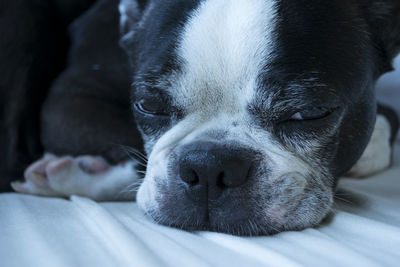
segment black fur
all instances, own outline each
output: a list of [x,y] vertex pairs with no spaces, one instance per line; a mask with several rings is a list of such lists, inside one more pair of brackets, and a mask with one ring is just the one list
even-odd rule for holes
[[50,85],[65,65],[65,58],[69,44],[67,29],[68,24],[92,4],[94,0],[49,1],[41,0],[0,0],[0,71],[1,75],[0,82],[0,147],[2,154],[0,161],[0,191],[10,190],[9,182],[14,179],[20,179],[24,168],[42,155],[43,147],[40,141],[40,113],[41,107]]
[[378,76],[393,69],[391,64],[393,59],[400,51],[400,1],[396,0],[358,0],[359,4],[360,12],[367,26],[367,30],[370,35],[371,40],[375,50],[376,72],[376,76]]
[[[273,62],[266,65],[266,71],[260,78],[266,86],[259,89],[279,92],[280,101],[292,98],[298,101],[297,95],[301,95],[304,103],[312,99],[311,105],[326,108],[337,108],[344,119],[341,123],[340,129],[335,138],[341,143],[326,149],[324,156],[335,155],[330,165],[335,177],[339,177],[347,172],[360,157],[368,143],[374,127],[377,110],[374,87],[377,77],[390,70],[391,62],[399,49],[399,28],[389,27],[382,32],[382,28],[385,23],[396,26],[400,19],[400,13],[397,1],[369,1],[370,5],[385,7],[384,14],[370,8],[362,1],[348,1],[300,0],[293,1],[283,0],[277,1],[278,13],[278,26],[274,33],[278,43],[272,54]],[[140,21],[140,27],[133,24],[121,41],[131,61],[133,81],[137,84],[146,84],[148,88],[134,87],[134,95],[141,98],[152,89],[153,81],[166,73],[179,70],[180,66],[174,49],[183,24],[190,13],[197,5],[198,1],[149,1],[157,7],[150,10],[146,18]],[[174,115],[170,121],[144,118],[138,120],[139,126],[149,132],[158,133],[159,125],[173,124]],[[253,103],[253,108],[257,109],[256,122],[264,113],[268,120],[272,117],[262,106],[262,99],[258,99],[258,103]],[[318,81],[302,84],[302,79],[307,79],[306,73],[312,73],[313,77],[318,76]],[[290,86],[287,81],[298,81],[298,87]],[[154,90],[162,94],[162,87]],[[316,133],[309,128],[309,135]],[[393,130],[397,127],[394,123]],[[353,122],[357,117],[357,123]],[[153,138],[157,138],[154,133]]]
[[[374,14],[366,11],[364,5],[356,0],[344,1],[306,0],[276,0],[277,14],[277,22],[273,35],[274,45],[264,72],[259,77],[261,84],[257,96],[249,108],[254,121],[254,128],[267,130],[279,138],[284,147],[295,154],[304,141],[320,138],[322,145],[311,154],[303,154],[303,159],[317,170],[324,166],[328,167],[329,177],[324,182],[335,187],[339,178],[355,164],[365,150],[374,129],[377,110],[374,86],[377,79],[384,72],[390,70],[389,66],[399,47],[397,39],[400,29],[390,27],[383,37],[380,29],[374,23]],[[179,1],[151,1],[157,8],[145,10],[146,17],[137,24],[133,24],[124,37],[122,43],[131,60],[132,74],[135,86],[133,92],[137,99],[132,100],[153,101],[155,95],[162,95],[167,100],[166,93],[154,82],[170,72],[179,73],[181,61],[174,48],[182,31],[182,24],[195,6],[185,5]],[[152,188],[159,194],[152,200],[161,206],[154,210],[144,208],[155,220],[165,224],[186,228],[185,223],[197,225],[200,212],[195,211],[191,213],[196,206],[185,197],[184,190],[177,185],[171,186],[179,176],[172,166],[176,166],[181,162],[172,160],[168,162],[167,176],[154,179],[156,185]],[[174,105],[168,109],[169,102],[164,100],[168,116],[148,116],[138,113],[138,125],[143,131],[145,137],[151,140],[157,140],[168,128],[163,126],[176,124],[177,112],[185,113]],[[333,115],[325,117],[321,120],[281,123],[287,114],[292,115],[301,105],[331,110]],[[247,199],[241,203],[244,207],[238,208],[223,219],[230,226],[234,224],[241,212],[251,210],[256,204]],[[397,25],[400,16],[396,2],[386,1],[386,14],[391,14],[383,21]],[[229,203],[233,203],[238,199],[243,199],[252,194],[242,191],[240,197],[230,199]],[[280,103],[285,103],[285,110],[277,111],[270,107]],[[264,105],[265,96],[274,95],[273,104]],[[396,120],[392,119],[392,131],[394,135],[397,128]],[[179,19],[175,17],[177,6],[181,7]],[[226,204],[222,210],[229,210],[233,205]],[[163,85],[168,83],[168,79],[164,76]],[[167,186],[162,183],[163,179],[168,180]],[[222,232],[229,229],[217,229]],[[177,146],[171,150],[177,151]]]
[[74,22],[70,27],[70,33],[72,41],[68,57],[68,67],[57,79],[53,85],[44,105],[42,113],[42,143],[47,151],[60,155],[102,155],[113,164],[128,158],[126,154],[120,145],[132,146],[138,148],[142,147],[142,142],[133,119],[129,98],[130,92],[130,85],[128,61],[118,44],[119,37],[119,14],[117,8],[117,1],[100,0],[86,13]]
[[[71,21],[85,11],[95,1],[62,1],[17,0],[0,2],[1,21],[0,28],[3,35],[0,42],[0,99],[2,106],[1,113],[0,144],[3,154],[0,164],[0,191],[8,190],[10,180],[21,178],[23,169],[42,154],[44,150],[58,154],[101,154],[114,163],[126,157],[116,145],[121,144],[140,148],[142,143],[131,116],[131,106],[129,102],[130,77],[127,61],[118,46],[118,17],[116,0],[99,0],[91,10],[70,26]],[[309,69],[309,59],[326,71],[322,79],[333,84],[344,81],[340,86],[343,94],[351,94],[346,88],[356,86],[362,88],[362,92],[353,90],[351,98],[366,102],[346,111],[356,117],[360,117],[360,125],[352,125],[342,130],[343,150],[338,151],[335,174],[339,175],[352,166],[343,161],[354,162],[362,150],[351,145],[354,140],[365,139],[360,147],[366,146],[368,134],[359,130],[371,132],[376,108],[372,87],[378,76],[391,69],[391,60],[400,50],[400,4],[398,0],[367,0],[333,1],[327,2],[322,0],[298,1],[280,0],[279,5],[280,17],[284,19],[280,30],[287,33],[280,41],[282,46],[277,55],[275,73],[281,81],[284,75]],[[130,23],[121,28],[126,35],[121,42],[131,61],[131,73],[149,83],[158,75],[180,67],[175,65],[173,53],[179,31],[187,18],[200,1],[154,1],[139,1],[139,12],[130,12]],[[138,28],[138,23],[149,2],[157,6]],[[327,8],[331,20],[320,16]],[[334,42],[344,43],[343,47],[329,47]],[[361,32],[356,35],[349,34],[354,27]],[[67,58],[68,65],[64,72],[54,81],[64,67]],[[351,161],[342,155],[353,155]],[[54,82],[50,94],[47,89]],[[43,108],[43,115],[40,121],[40,113]],[[292,40],[303,40],[302,44]],[[73,39],[70,45],[69,36]]]

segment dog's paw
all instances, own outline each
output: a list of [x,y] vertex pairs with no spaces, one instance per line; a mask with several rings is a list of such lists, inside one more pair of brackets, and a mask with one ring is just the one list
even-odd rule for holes
[[353,168],[348,172],[346,176],[353,177],[364,177],[372,175],[382,171],[389,167],[391,162],[392,149],[391,142],[391,126],[388,120],[382,115],[378,115],[375,126],[375,128],[370,141],[367,147],[362,156]]
[[91,156],[82,156],[74,158],[68,156],[62,157],[58,157],[51,155],[46,156],[29,166],[25,172],[25,181],[21,182],[13,182],[11,185],[16,192],[37,195],[53,197],[68,197],[72,195],[78,195],[88,197],[98,201],[113,200],[135,199],[135,191],[128,188],[137,186],[140,180],[136,170],[136,164],[130,161],[120,165],[112,166],[107,163],[103,158]]

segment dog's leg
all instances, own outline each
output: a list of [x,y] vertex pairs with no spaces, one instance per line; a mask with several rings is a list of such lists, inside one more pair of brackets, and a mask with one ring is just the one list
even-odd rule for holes
[[57,157],[53,155],[46,155],[25,170],[25,182],[13,182],[11,185],[15,191],[28,194],[55,197],[68,197],[72,195],[78,195],[88,197],[97,201],[114,200],[134,200],[137,187],[140,183],[139,176],[136,171],[136,162],[130,161],[114,166],[109,165],[102,157],[82,156],[74,158],[69,156],[61,157]]
[[378,114],[375,125],[375,128],[369,143],[362,156],[356,164],[347,174],[347,176],[356,177],[364,177],[372,175],[382,171],[389,167],[391,163],[393,144],[394,143],[399,125],[396,113],[391,109],[380,104],[378,107]]
[[138,174],[136,167],[139,163],[129,162],[129,156],[119,145],[128,146],[135,149],[140,150],[142,146],[142,141],[131,113],[130,92],[130,82],[128,68],[128,60],[118,45],[119,36],[118,27],[119,23],[118,2],[110,0],[99,0],[88,12],[75,21],[71,27],[72,44],[69,54],[69,66],[56,81],[53,85],[42,110],[41,123],[41,138],[45,151],[59,156],[46,156],[37,162],[32,164],[25,172],[26,181],[11,184],[16,191],[31,194],[48,196],[67,197],[71,195],[81,195],[97,200],[118,200],[126,198],[133,198],[131,194],[126,195],[122,193],[127,186],[138,184]]
[[[66,197],[73,195],[79,195],[91,198],[95,200],[120,200],[134,197],[134,194],[125,194],[124,190],[139,183],[137,167],[145,162],[132,162],[121,144],[138,150],[141,146],[141,139],[134,123],[132,122],[128,103],[119,105],[110,100],[100,100],[85,96],[62,94],[57,94],[51,95],[45,106],[42,117],[42,137],[44,146],[47,152],[54,153],[60,157],[46,156],[31,165],[25,172],[25,182],[12,183],[12,188],[18,192],[45,196]],[[143,160],[143,156],[135,156]],[[81,156],[83,155],[96,155],[94,156]]]
[[2,152],[0,159],[0,192],[12,190],[9,186],[10,181],[22,176],[23,170],[31,161],[39,158],[43,152],[40,140],[40,109],[51,83],[64,67],[68,43],[68,37],[67,26],[72,19],[78,16],[88,8],[96,0],[59,0],[51,1],[14,0],[10,1],[0,1],[0,10],[1,18],[0,29],[1,35],[0,50],[0,148]]

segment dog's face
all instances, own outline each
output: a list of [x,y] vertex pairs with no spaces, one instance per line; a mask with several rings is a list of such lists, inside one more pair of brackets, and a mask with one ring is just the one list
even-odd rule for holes
[[144,138],[146,151],[149,156],[146,176],[136,198],[140,207],[158,222],[186,229],[205,229],[238,234],[263,234],[304,228],[318,224],[330,210],[337,178],[353,166],[367,145],[374,123],[376,105],[372,88],[376,74],[373,47],[364,22],[360,19],[358,7],[351,1],[288,1],[254,0],[149,1],[142,12],[135,1],[123,0],[120,6],[125,35],[121,41],[131,60],[133,68],[133,103],[136,120]]

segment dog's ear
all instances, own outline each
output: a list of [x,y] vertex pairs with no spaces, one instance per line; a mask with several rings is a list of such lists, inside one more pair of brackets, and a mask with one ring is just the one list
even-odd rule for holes
[[375,47],[380,66],[379,65],[378,75],[382,74],[385,72],[392,70],[392,61],[396,55],[400,53],[400,0],[358,0],[361,12],[367,24],[368,29]]

